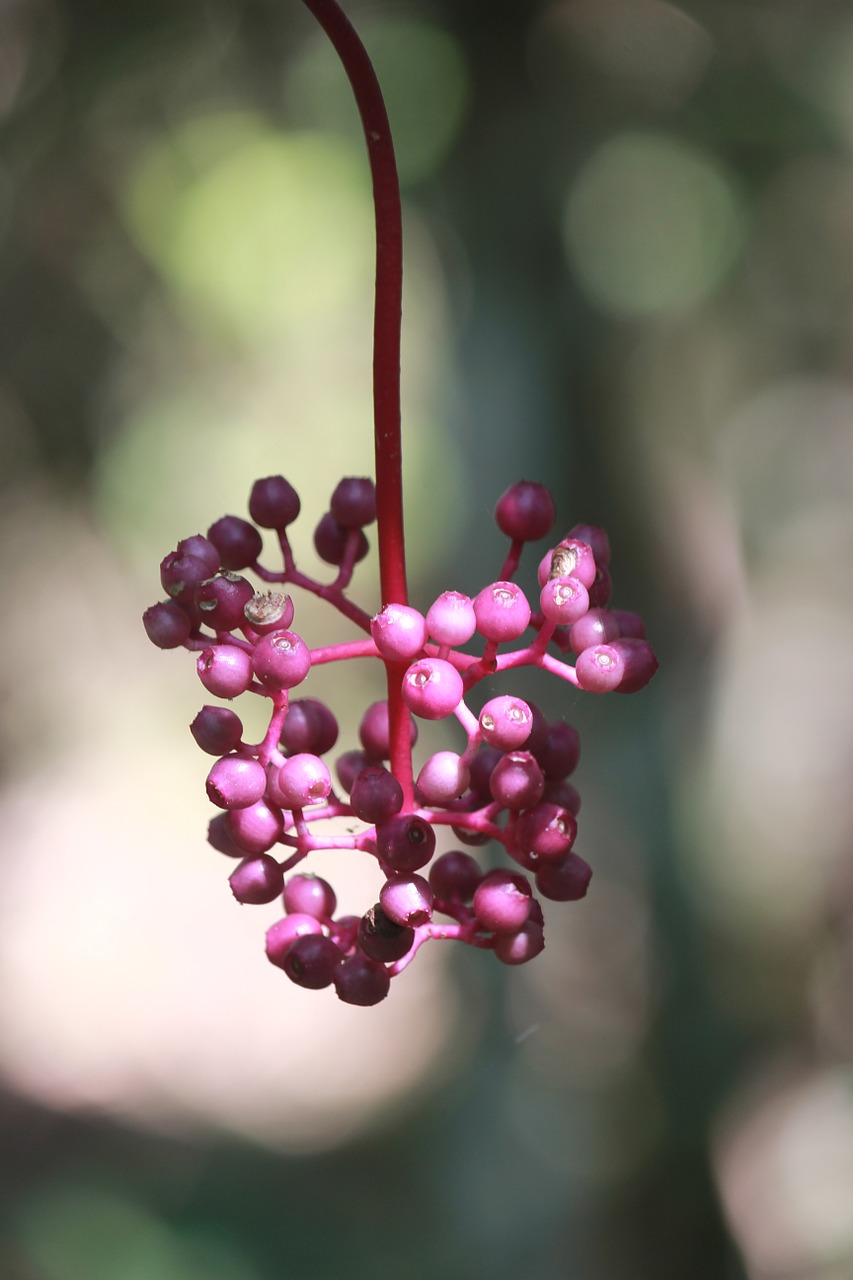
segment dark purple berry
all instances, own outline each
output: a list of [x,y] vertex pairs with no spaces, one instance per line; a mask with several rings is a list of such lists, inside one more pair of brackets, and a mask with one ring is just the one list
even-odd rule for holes
[[246,854],[245,850],[236,845],[229,832],[227,825],[227,813],[220,813],[210,821],[208,828],[208,843],[217,851],[229,857],[240,859],[245,858]]
[[161,584],[167,595],[177,603],[187,604],[193,601],[196,589],[200,583],[210,576],[207,567],[207,563],[201,558],[175,551],[166,556],[161,562],[160,571]]
[[608,535],[602,527],[580,523],[572,527],[566,538],[577,540],[587,544],[591,547],[597,565],[605,568],[610,564],[611,553]]
[[370,763],[369,758],[365,752],[357,750],[351,750],[338,757],[335,763],[335,769],[342,787],[346,792],[350,793],[356,779],[362,770]]
[[429,873],[429,883],[436,897],[442,901],[464,903],[470,902],[476,889],[483,878],[483,871],[473,857],[461,851],[453,850],[442,855],[431,865]]
[[266,800],[259,800],[247,807],[228,811],[226,817],[227,829],[232,839],[245,853],[258,854],[267,852],[278,840],[283,832],[283,817],[280,807],[269,804]]
[[384,822],[399,813],[403,805],[404,796],[402,787],[392,773],[381,765],[372,765],[365,768],[358,774],[351,788],[350,801],[353,812],[359,819],[372,825]]
[[337,720],[331,710],[321,701],[312,697],[290,701],[282,729],[280,743],[282,749],[291,754],[307,752],[320,756],[331,750],[337,742],[339,731]]
[[[390,727],[388,703],[384,700],[373,703],[369,706],[362,717],[358,732],[366,754],[373,761],[388,759],[390,754]],[[411,745],[415,744],[418,732],[416,723],[410,719],[410,739]]]
[[580,737],[576,728],[565,721],[558,721],[549,726],[545,743],[535,754],[546,780],[561,780],[569,776],[577,766],[580,756]]
[[333,979],[338,998],[343,1002],[359,1006],[372,1006],[382,1001],[387,995],[390,988],[390,976],[384,966],[360,954],[356,953],[346,959],[338,966]]
[[553,499],[548,489],[540,483],[525,481],[518,481],[507,489],[498,501],[495,510],[495,518],[500,531],[513,540],[534,541],[546,536],[552,527],[556,516]]
[[172,602],[161,602],[150,607],[143,613],[143,624],[149,640],[156,646],[162,649],[170,649],[182,646],[188,638],[192,629],[189,615],[178,605]]
[[572,813],[544,800],[532,808],[520,813],[515,829],[515,842],[522,853],[535,855],[538,860],[555,861],[570,851],[577,834],[577,823]]
[[221,562],[219,553],[215,546],[206,538],[198,533],[180,541],[176,547],[179,554],[192,556],[202,561],[207,569],[206,578],[215,574],[221,566]]
[[278,475],[257,480],[253,485],[249,500],[249,513],[253,521],[259,526],[278,530],[285,528],[296,520],[300,511],[300,500],[296,491],[284,477]]
[[641,639],[646,639],[645,626],[642,618],[638,613],[624,610],[612,610],[611,613],[617,625],[620,638]]
[[261,554],[263,544],[261,536],[255,526],[237,516],[224,516],[209,527],[207,536],[219,552],[223,569],[234,571],[241,570],[255,563]]
[[481,847],[489,843],[492,837],[486,832],[480,831],[474,828],[468,828],[458,825],[452,825],[451,829],[456,838],[462,843],[472,847]]
[[272,963],[282,967],[288,951],[297,938],[307,935],[316,934],[322,935],[322,927],[318,920],[308,915],[293,913],[274,923],[266,932],[266,953]]
[[590,607],[605,608],[609,603],[613,590],[613,584],[611,576],[607,568],[599,566],[593,584],[589,589],[588,596]]
[[398,924],[387,916],[380,904],[376,903],[362,918],[358,932],[358,945],[361,951],[372,960],[388,963],[401,959],[411,948],[414,938],[414,930],[410,927]]
[[369,478],[348,477],[341,480],[335,488],[330,501],[330,513],[339,524],[349,529],[362,527],[373,523],[376,518],[376,502],[374,481]]
[[282,892],[283,876],[279,863],[267,854],[261,854],[243,860],[228,879],[235,898],[239,903],[256,905],[270,903]]
[[408,874],[418,870],[430,861],[435,850],[436,836],[430,824],[418,816],[411,814],[399,814],[376,828],[377,853],[382,862],[395,873]]
[[634,692],[646,686],[658,670],[658,661],[649,643],[645,639],[627,638],[620,638],[612,642],[611,646],[620,654],[624,667],[624,674],[618,686],[619,692],[626,693]]
[[254,595],[254,590],[250,582],[240,575],[229,572],[223,572],[205,580],[197,588],[195,594],[195,602],[204,623],[216,631],[230,631],[245,624],[244,608]]
[[190,725],[190,731],[198,746],[209,755],[224,756],[235,750],[242,740],[243,723],[234,711],[224,707],[205,705],[198,713]]
[[504,807],[514,810],[527,809],[538,803],[544,791],[544,777],[534,757],[528,752],[511,752],[503,756],[492,772],[489,782],[492,798]]
[[545,898],[556,901],[572,901],[581,899],[586,895],[592,876],[592,869],[586,861],[574,853],[570,853],[559,861],[541,866],[536,873],[536,886]]
[[317,553],[323,561],[337,567],[343,562],[351,536],[355,541],[356,549],[355,562],[359,562],[367,555],[369,548],[368,541],[361,530],[350,530],[337,522],[330,512],[322,517],[314,532],[314,543]]
[[485,802],[490,796],[490,779],[494,769],[503,757],[503,752],[496,747],[480,746],[469,767],[471,792]]
[[528,962],[540,953],[544,947],[544,930],[542,924],[529,919],[518,932],[496,934],[494,944],[494,953],[501,962],[508,965],[516,965]]
[[331,984],[342,959],[341,951],[332,939],[321,934],[305,933],[295,939],[285,953],[281,966],[291,981],[304,988],[314,990],[323,989]]

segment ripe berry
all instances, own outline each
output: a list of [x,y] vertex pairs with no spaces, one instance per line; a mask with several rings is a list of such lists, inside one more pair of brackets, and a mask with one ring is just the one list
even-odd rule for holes
[[192,555],[176,551],[170,553],[162,560],[160,568],[160,580],[166,594],[177,603],[189,603],[193,601],[196,588],[203,581],[210,576],[205,560]]
[[262,637],[255,646],[252,656],[252,665],[255,674],[269,689],[289,689],[301,683],[307,675],[311,665],[310,652],[301,637],[294,632],[283,630],[273,632]]
[[191,624],[189,616],[178,604],[170,602],[161,602],[150,607],[143,613],[143,624],[149,639],[156,646],[162,649],[170,649],[182,646],[191,634]]
[[244,859],[247,852],[236,845],[228,830],[227,823],[227,813],[220,813],[209,822],[207,839],[212,848],[226,856],[238,859]]
[[197,671],[202,684],[208,691],[216,696],[228,699],[234,698],[247,690],[252,680],[252,662],[250,654],[242,648],[223,644],[206,649],[197,658]]
[[588,613],[571,627],[569,634],[570,646],[577,655],[585,650],[599,644],[605,644],[619,637],[619,626],[613,614],[603,609],[590,609]]
[[222,565],[225,569],[235,571],[245,568],[255,563],[261,554],[263,546],[262,538],[255,526],[237,516],[224,516],[209,527],[207,536],[219,553]]
[[266,932],[266,953],[271,962],[281,967],[289,949],[297,938],[309,934],[322,934],[322,925],[312,916],[297,913],[293,913],[274,923]]
[[494,944],[494,953],[501,962],[508,965],[516,965],[528,962],[544,949],[544,930],[542,924],[533,920],[528,920],[518,932],[496,934]]
[[336,896],[332,887],[327,881],[315,875],[303,873],[292,876],[284,885],[283,900],[287,914],[297,913],[306,914],[321,920],[329,920],[334,914],[337,903]]
[[429,883],[436,897],[448,903],[453,902],[465,903],[470,902],[477,887],[483,878],[483,871],[473,857],[461,851],[453,850],[442,855],[431,865],[429,873]]
[[534,541],[546,536],[552,527],[556,517],[553,499],[548,489],[542,484],[526,481],[518,481],[509,487],[497,502],[495,510],[495,518],[498,526],[503,533],[514,540]]
[[315,755],[321,756],[332,749],[337,742],[339,731],[337,720],[328,706],[318,699],[304,698],[290,701],[281,732],[280,747],[290,754],[307,751]]
[[250,582],[239,574],[224,572],[204,580],[196,589],[195,602],[204,623],[216,631],[231,631],[245,622],[244,608],[254,595],[254,590]]
[[536,886],[545,898],[556,901],[572,901],[581,899],[586,895],[592,876],[592,869],[586,861],[574,853],[570,853],[561,860],[541,866],[536,873]]
[[226,755],[235,750],[242,740],[243,723],[234,711],[224,707],[205,705],[198,713],[190,725],[190,731],[198,746],[206,753],[218,756]]
[[267,852],[279,839],[283,831],[283,819],[281,809],[262,799],[247,807],[228,811],[226,818],[227,829],[235,844],[248,853],[258,854]]
[[358,931],[358,946],[363,953],[371,959],[385,963],[391,963],[403,957],[411,948],[414,938],[414,930],[410,927],[399,924],[389,918],[378,902],[361,919]]
[[376,518],[376,508],[375,487],[372,479],[351,477],[342,479],[335,488],[330,501],[330,513],[339,524],[349,529],[362,527],[373,523]]
[[529,916],[532,891],[527,878],[518,872],[498,870],[488,873],[480,882],[473,895],[473,909],[479,923],[488,931],[513,933],[522,928]]
[[545,743],[535,754],[546,780],[561,780],[569,776],[577,766],[580,755],[580,736],[576,728],[565,721],[558,721],[549,726]]
[[577,834],[577,823],[572,813],[550,802],[544,800],[520,814],[515,829],[515,839],[518,849],[524,853],[534,855],[536,859],[551,861],[561,858],[571,849]]
[[469,786],[470,778],[470,771],[457,753],[450,751],[440,751],[430,756],[421,769],[417,778],[417,788],[420,796],[427,805],[442,806],[461,796]]
[[365,767],[358,775],[351,788],[350,802],[354,813],[359,819],[372,825],[384,822],[400,812],[404,799],[403,789],[392,773],[381,765],[374,765]]
[[351,533],[355,536],[356,546],[355,562],[359,562],[367,555],[369,548],[368,541],[362,532],[351,531],[337,521],[330,512],[323,516],[314,531],[314,543],[317,553],[324,562],[337,566],[343,562]]
[[228,810],[247,807],[263,797],[266,787],[266,773],[263,766],[255,759],[231,755],[218,760],[212,767],[207,777],[206,788],[209,799],[219,807]]
[[[390,753],[390,729],[388,703],[383,700],[374,703],[369,706],[362,717],[359,727],[359,737],[366,753],[373,761],[387,759]],[[416,742],[418,730],[415,722],[410,720],[410,739],[412,746]]]
[[279,863],[267,853],[244,859],[229,878],[229,883],[235,898],[242,904],[263,904],[271,902],[282,892],[283,876]]
[[440,595],[428,611],[426,617],[428,633],[438,644],[453,647],[466,643],[476,631],[476,618],[472,600],[468,596],[456,591],[446,591]]
[[499,761],[492,772],[489,782],[490,791],[495,801],[507,808],[514,810],[528,809],[538,803],[544,791],[544,777],[534,757],[529,752],[514,752],[504,755]]
[[608,535],[602,527],[580,523],[570,528],[567,538],[580,541],[587,544],[591,547],[596,564],[605,569],[610,563],[611,553]]
[[435,850],[436,838],[433,829],[424,819],[412,814],[399,814],[376,827],[376,839],[377,853],[382,862],[395,873],[408,874],[418,870],[430,861]]
[[349,794],[358,775],[370,762],[366,753],[358,750],[353,750],[342,753],[335,762],[335,769],[342,788]]
[[626,693],[635,692],[647,685],[658,669],[658,661],[649,643],[643,639],[621,637],[610,644],[620,655],[624,665],[624,675],[618,686],[619,692]]
[[213,543],[198,533],[182,540],[177,545],[177,550],[179,554],[192,556],[202,561],[208,570],[204,577],[209,577],[216,573],[221,566],[220,555]]
[[284,477],[277,475],[258,480],[253,484],[249,500],[249,512],[253,521],[259,526],[278,530],[283,529],[295,521],[299,514],[301,504],[297,492]]
[[478,631],[488,640],[499,642],[517,639],[526,629],[530,620],[530,607],[523,592],[515,583],[499,581],[489,585],[476,596],[473,602]]
[[559,625],[572,625],[586,614],[590,606],[590,599],[587,589],[578,579],[569,576],[550,579],[542,588],[540,594],[540,608],[546,619]]
[[410,876],[392,877],[383,885],[380,894],[380,906],[387,917],[396,924],[412,928],[430,922],[434,898],[433,891],[428,881],[416,874]]
[[302,809],[310,805],[319,803],[327,798],[331,789],[331,778],[328,768],[320,758],[308,753],[300,753],[287,759],[281,767],[276,778],[278,790],[286,807],[292,809]]
[[579,686],[585,690],[598,693],[605,693],[618,688],[625,674],[625,663],[622,653],[612,644],[600,644],[585,649],[578,656],[575,667]]
[[392,603],[385,606],[371,621],[371,634],[379,652],[383,657],[392,661],[409,661],[421,652],[428,636],[425,618],[416,609]]
[[412,713],[426,720],[439,720],[450,714],[460,704],[464,689],[462,677],[449,662],[436,658],[424,658],[412,664],[407,670],[403,678],[402,691],[404,700]]
[[332,939],[321,934],[304,933],[293,941],[284,955],[281,966],[291,981],[304,988],[314,990],[323,989],[331,984],[342,957],[340,949]]
[[533,714],[528,704],[521,699],[510,695],[503,695],[489,700],[480,711],[479,725],[482,736],[488,744],[503,751],[511,750],[521,747],[529,738],[533,723]]
[[390,988],[390,976],[383,965],[368,958],[361,954],[357,953],[345,959],[338,967],[333,980],[338,998],[343,1002],[359,1006],[371,1006],[377,1004],[386,997]]

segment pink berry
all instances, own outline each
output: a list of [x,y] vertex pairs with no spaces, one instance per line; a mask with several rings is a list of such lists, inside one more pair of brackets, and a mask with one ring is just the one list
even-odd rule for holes
[[317,698],[290,700],[282,729],[280,743],[282,749],[291,754],[307,751],[320,756],[331,750],[337,742],[339,731],[337,720],[328,706]]
[[590,598],[586,587],[578,580],[572,577],[557,577],[546,582],[540,593],[540,608],[545,617],[550,621],[559,625],[572,625],[586,614],[590,606]]
[[337,996],[341,1001],[358,1006],[374,1006],[386,997],[390,988],[390,976],[384,966],[360,954],[356,953],[342,961],[335,973],[334,983]]
[[295,687],[305,679],[311,666],[310,652],[301,637],[294,632],[283,630],[264,635],[255,645],[251,660],[255,675],[269,688],[281,690]]
[[376,518],[376,510],[375,487],[372,479],[351,477],[342,479],[335,488],[330,501],[330,513],[339,524],[349,529],[362,527],[373,523]]
[[363,954],[375,961],[390,963],[402,958],[411,948],[414,938],[414,930],[410,927],[400,925],[387,916],[380,904],[376,904],[365,915],[360,922],[358,933],[358,945]]
[[415,874],[408,876],[394,877],[386,881],[380,892],[380,906],[389,919],[399,925],[414,928],[429,922],[431,918],[434,898],[433,891],[428,881],[421,876]]
[[601,644],[584,650],[578,656],[575,667],[579,686],[584,690],[597,693],[607,693],[619,687],[625,674],[625,663],[622,653],[612,644]]
[[413,663],[405,672],[402,685],[403,698],[412,713],[426,720],[439,720],[450,714],[460,704],[464,689],[462,677],[449,662],[436,658],[426,658]]
[[473,604],[478,630],[487,640],[501,642],[515,639],[522,635],[530,621],[530,607],[523,592],[515,583],[501,581],[490,584],[475,597]]
[[300,511],[300,500],[296,491],[284,477],[277,475],[255,481],[250,494],[249,503],[249,512],[252,519],[258,526],[279,530],[285,528],[296,520]]
[[217,631],[229,631],[245,623],[244,607],[254,596],[254,589],[248,580],[236,573],[222,572],[200,583],[195,592],[195,602],[206,625]]
[[473,909],[479,923],[487,930],[499,933],[513,933],[522,928],[529,916],[532,891],[529,882],[521,873],[501,870],[489,872],[483,879],[473,894]]
[[424,802],[429,805],[442,806],[461,796],[469,786],[470,778],[470,771],[457,753],[450,751],[440,751],[430,756],[421,769],[417,778],[417,789]]
[[264,768],[256,759],[230,755],[216,761],[209,772],[206,782],[206,788],[209,799],[219,807],[227,810],[243,808],[253,804],[263,796],[266,788],[266,773]]
[[534,541],[546,536],[552,527],[556,516],[553,499],[548,489],[540,483],[525,481],[518,481],[507,489],[498,501],[495,510],[495,518],[500,531],[514,540]]
[[314,531],[314,543],[317,553],[324,562],[337,566],[343,562],[351,533],[355,537],[356,547],[355,562],[359,562],[368,554],[369,543],[361,530],[351,531],[334,519],[330,511],[323,516]]
[[461,851],[453,850],[442,855],[431,865],[429,873],[429,883],[437,899],[447,902],[465,903],[470,902],[477,887],[483,878],[483,871],[473,857]]
[[446,591],[440,595],[427,612],[426,619],[428,633],[438,644],[453,647],[466,643],[472,636],[476,628],[476,617],[471,597],[456,591]]
[[237,516],[225,516],[209,527],[207,536],[219,553],[222,565],[227,570],[238,571],[255,563],[262,552],[263,544],[261,536],[254,525]]
[[287,759],[281,767],[276,778],[278,790],[284,801],[285,806],[290,809],[302,809],[310,805],[319,803],[327,798],[331,789],[331,778],[328,768],[320,758],[308,753],[300,753]]
[[321,934],[305,933],[295,939],[285,953],[281,966],[291,981],[305,989],[318,990],[330,986],[343,957],[334,940]]
[[208,754],[219,756],[228,755],[240,744],[243,731],[243,724],[239,717],[230,709],[218,706],[206,705],[198,713],[190,726],[191,733],[198,746]]
[[574,538],[566,538],[544,556],[539,565],[538,576],[540,588],[551,578],[572,576],[577,579],[588,589],[594,584],[597,568],[592,548],[586,543]]
[[143,615],[143,624],[148,637],[154,645],[162,649],[170,649],[182,646],[191,634],[191,624],[189,616],[179,605],[172,602],[160,602],[148,608]]
[[544,949],[544,930],[542,924],[533,920],[528,920],[520,930],[514,933],[500,933],[495,935],[494,954],[503,963],[509,965],[523,964],[534,958]]
[[536,873],[536,886],[545,898],[556,901],[572,901],[581,899],[586,895],[592,876],[592,869],[586,861],[574,853],[570,853],[561,860],[541,866]]
[[544,778],[534,757],[528,752],[512,752],[503,756],[492,772],[489,783],[491,793],[495,801],[508,809],[519,810],[532,807],[541,799],[544,789]]
[[613,614],[603,609],[590,609],[588,613],[571,627],[569,634],[570,646],[577,655],[585,650],[599,644],[605,644],[619,637],[619,626]]
[[274,923],[266,932],[266,953],[271,962],[281,967],[289,949],[298,938],[310,934],[322,934],[322,927],[317,919],[312,916],[297,913],[293,913]]
[[410,874],[429,863],[435,850],[436,836],[430,824],[415,814],[399,814],[376,827],[376,844],[378,857],[392,872],[399,874]]
[[233,894],[237,901],[243,904],[259,905],[271,902],[282,892],[283,876],[279,863],[267,854],[261,854],[243,860],[228,879]]
[[386,821],[400,812],[404,799],[403,789],[392,773],[381,765],[372,765],[365,768],[358,774],[352,786],[350,800],[353,812],[359,819],[372,825]]
[[[359,736],[365,751],[372,761],[387,759],[390,754],[390,729],[388,703],[383,700],[374,703],[369,706],[362,717],[359,727]],[[418,732],[416,723],[410,720],[410,739],[411,745],[415,744]]]
[[250,654],[245,649],[223,644],[203,650],[197,660],[197,671],[202,684],[208,691],[216,696],[228,699],[238,696],[247,690],[252,680],[252,663]]
[[302,873],[292,876],[284,886],[283,898],[285,909],[288,914],[297,913],[306,914],[321,920],[329,920],[334,914],[337,905],[336,896],[332,887],[327,881],[315,875]]
[[520,814],[515,829],[515,840],[520,852],[534,855],[536,859],[551,861],[558,859],[570,851],[577,834],[577,823],[572,813],[544,800]]
[[283,831],[283,817],[280,807],[271,805],[267,800],[262,799],[247,807],[228,811],[226,818],[227,831],[236,845],[246,853],[257,854],[268,852],[281,836]]
[[416,609],[401,605],[389,603],[371,620],[371,635],[381,656],[392,661],[409,661],[421,653],[427,637],[427,630],[425,618]]
[[521,699],[511,695],[502,695],[488,701],[481,710],[479,718],[479,727],[484,740],[490,745],[504,751],[520,748],[529,738],[533,723],[533,714],[528,704]]
[[287,629],[293,620],[294,612],[293,602],[288,595],[277,592],[256,592],[244,606],[243,612],[245,624],[258,634],[265,634],[274,630]]

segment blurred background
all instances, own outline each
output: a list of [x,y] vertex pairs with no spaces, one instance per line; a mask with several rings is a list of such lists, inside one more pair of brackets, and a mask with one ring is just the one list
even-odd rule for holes
[[[412,601],[424,609],[446,587],[474,592],[497,575],[505,549],[490,516],[497,496],[518,477],[551,485],[564,529],[583,519],[611,532],[616,606],[643,611],[662,666],[654,684],[632,699],[599,699],[542,679],[510,686],[582,730],[580,850],[596,871],[588,899],[548,910],[546,952],[518,971],[463,948],[427,947],[381,1007],[363,1011],[294,987],[263,958],[263,933],[278,909],[235,907],[223,859],[206,845],[205,762],[185,729],[203,699],[188,658],[147,644],[138,617],[159,595],[158,562],[179,540],[244,507],[253,478],[282,471],[302,494],[298,562],[316,569],[310,533],[340,475],[372,472],[370,381],[372,242],[368,172],[349,90],[330,50],[297,0],[3,0],[0,10],[0,591],[0,817],[3,845],[0,885],[0,1278],[7,1280],[316,1280],[328,1276],[518,1280],[848,1280],[853,1274],[853,577],[853,12],[829,0],[423,0],[349,5],[386,89],[405,198],[404,416]],[[308,692],[331,699],[351,747],[361,707],[383,692],[375,669],[333,675],[326,667]],[[346,909],[363,912],[376,887],[347,854],[313,866],[334,882]],[[325,615],[308,604],[297,617],[308,640],[330,635]],[[353,595],[376,605],[374,555],[357,572]]]

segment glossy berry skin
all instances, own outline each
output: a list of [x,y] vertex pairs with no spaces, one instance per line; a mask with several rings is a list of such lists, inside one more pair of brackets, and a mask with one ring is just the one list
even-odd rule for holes
[[335,769],[341,786],[348,794],[352,789],[358,774],[372,762],[365,752],[357,750],[352,750],[341,754],[335,762]]
[[261,554],[263,546],[262,537],[254,525],[236,516],[225,516],[209,527],[207,535],[208,539],[216,548],[219,553],[222,566],[226,570],[239,571],[255,563]]
[[314,917],[297,913],[293,913],[274,923],[266,932],[266,953],[271,962],[281,967],[289,949],[296,939],[307,934],[322,934],[322,926]]
[[271,902],[282,892],[283,876],[279,863],[267,854],[244,859],[229,877],[229,883],[235,898],[239,903],[259,905]]
[[283,899],[285,909],[288,914],[296,913],[310,915],[319,920],[328,920],[334,915],[337,904],[336,896],[332,887],[326,880],[311,874],[297,874],[290,877],[284,886]]
[[207,570],[205,577],[209,577],[215,574],[221,567],[221,561],[219,553],[215,546],[204,536],[197,534],[181,540],[177,546],[177,554],[193,556],[204,563]]
[[457,753],[450,751],[443,751],[432,754],[423,765],[417,777],[417,791],[427,805],[444,805],[461,796],[467,790],[470,780],[470,771]]
[[472,906],[478,921],[485,929],[497,933],[514,933],[523,927],[530,913],[531,887],[525,876],[517,872],[498,870],[487,873],[474,892]]
[[[373,761],[388,759],[390,752],[390,732],[388,702],[384,700],[372,703],[364,713],[360,722],[358,732],[366,755]],[[410,720],[410,741],[413,746],[417,740],[417,724]]]
[[195,592],[195,603],[205,625],[216,631],[231,631],[245,623],[245,607],[255,594],[251,584],[246,578],[232,572],[222,572],[200,583]]
[[288,758],[281,767],[277,776],[277,787],[286,807],[292,809],[301,809],[309,805],[320,803],[327,798],[331,789],[331,776],[328,768],[320,758],[308,753],[301,753]]
[[433,829],[426,821],[416,815],[401,814],[376,827],[376,839],[377,853],[383,864],[395,874],[408,874],[417,871],[431,860],[435,849],[436,839]]
[[581,899],[586,895],[592,876],[592,869],[586,861],[574,853],[570,853],[557,862],[541,866],[536,873],[536,886],[545,898],[555,901],[573,901]]
[[593,525],[580,523],[573,526],[569,531],[567,538],[585,543],[590,546],[597,566],[605,568],[609,565],[611,557],[611,549],[607,533],[602,527]]
[[255,759],[231,755],[218,760],[212,767],[207,777],[206,788],[209,799],[219,807],[227,810],[247,807],[260,799],[266,790],[266,772],[261,764]]
[[529,753],[519,751],[506,754],[498,762],[491,774],[489,785],[492,797],[506,808],[516,810],[527,809],[538,803],[544,791],[544,778],[534,757]]
[[483,589],[474,599],[473,605],[479,633],[488,640],[499,642],[514,640],[521,636],[529,624],[531,611],[523,592],[515,583],[498,581]]
[[280,747],[290,754],[309,752],[315,755],[322,756],[334,747],[339,735],[338,723],[333,713],[322,701],[312,698],[290,700],[280,736]]
[[307,675],[311,665],[310,652],[301,637],[290,631],[284,630],[274,632],[262,637],[255,646],[252,655],[252,666],[255,674],[264,685],[273,689],[290,689],[301,683]]
[[376,502],[374,481],[370,478],[349,477],[341,480],[335,488],[330,501],[330,513],[339,525],[349,529],[362,527],[372,524],[376,518]]
[[476,629],[476,617],[471,597],[456,591],[446,591],[440,595],[427,612],[426,619],[428,633],[438,644],[453,647],[466,643],[473,635]]
[[503,964],[516,965],[526,963],[536,957],[545,948],[543,924],[529,919],[520,930],[514,933],[500,933],[495,935],[494,954]]
[[483,739],[490,745],[504,751],[517,749],[524,745],[530,736],[533,724],[533,714],[528,704],[521,699],[510,695],[503,695],[489,700],[482,709],[479,718],[479,726]]
[[246,853],[258,854],[268,852],[279,839],[283,832],[283,818],[281,809],[262,799],[246,807],[227,811],[227,829],[234,843]]
[[536,482],[518,481],[509,487],[497,502],[495,510],[495,520],[502,533],[514,540],[523,541],[534,541],[544,537],[550,532],[556,518],[556,513],[552,496],[545,486]]
[[413,663],[404,674],[402,688],[403,697],[410,711],[421,718],[429,720],[439,720],[453,712],[462,699],[464,687],[461,675],[449,662],[436,658],[425,658]]
[[380,905],[387,918],[400,926],[414,928],[430,922],[434,898],[433,891],[428,881],[421,876],[414,874],[409,876],[392,877],[383,885],[380,894]]
[[387,996],[390,988],[390,976],[383,965],[357,953],[342,961],[334,974],[334,984],[338,998],[343,1002],[364,1007],[374,1006]]
[[143,615],[143,623],[148,639],[160,649],[170,649],[182,646],[190,636],[191,624],[188,614],[178,605],[170,601],[158,603],[148,608]]
[[647,685],[658,669],[658,661],[649,643],[643,639],[621,637],[611,642],[611,647],[618,652],[623,662],[624,674],[617,688],[620,693],[629,693],[638,691]]
[[542,587],[540,594],[540,608],[546,618],[557,625],[572,625],[583,617],[588,612],[590,605],[590,598],[586,587],[578,579],[568,576],[551,579]]
[[321,934],[306,932],[295,939],[285,952],[281,966],[289,978],[297,985],[310,990],[318,990],[330,986],[342,958],[340,950],[332,939]]
[[409,661],[421,653],[427,637],[426,620],[420,612],[413,608],[392,603],[385,606],[371,621],[371,635],[380,654],[391,661]]
[[258,480],[253,484],[249,500],[249,512],[253,521],[261,527],[279,530],[285,528],[295,521],[299,514],[301,506],[299,497],[296,491],[283,476],[277,475]]
[[177,603],[189,603],[193,601],[197,586],[210,576],[205,561],[195,556],[175,551],[166,556],[161,563],[160,570],[161,585],[168,596]]
[[483,871],[474,858],[464,852],[454,850],[441,855],[431,866],[429,872],[429,883],[435,897],[443,901],[465,903],[470,902],[476,889],[483,878]]
[[403,806],[404,794],[400,784],[390,771],[380,765],[365,767],[357,776],[352,786],[350,800],[354,814],[363,821],[372,824],[385,822],[400,812]]
[[237,846],[229,833],[227,825],[227,813],[221,812],[209,822],[207,839],[212,848],[226,856],[242,860],[246,855],[246,851]]
[[571,648],[577,655],[598,644],[605,644],[619,637],[619,626],[613,614],[603,609],[590,609],[586,615],[571,627],[569,634]]
[[577,821],[570,811],[550,802],[544,800],[532,808],[520,814],[515,829],[515,839],[520,850],[527,854],[532,854],[537,860],[554,861],[569,852],[577,836]]
[[235,750],[241,741],[244,726],[238,715],[228,708],[210,705],[204,705],[190,725],[191,733],[198,746],[206,753],[217,756],[226,755]]
[[614,645],[600,644],[583,650],[578,656],[575,666],[579,687],[593,693],[606,693],[618,688],[625,674],[625,664],[622,654]]
[[350,530],[336,520],[330,512],[322,517],[314,532],[314,544],[318,555],[326,563],[337,566],[341,565],[347,553],[351,534],[355,541],[355,563],[361,561],[368,553],[369,545],[365,536],[360,530]]
[[376,904],[365,915],[360,922],[358,933],[358,947],[370,959],[384,963],[392,963],[408,953],[414,940],[414,929],[397,923],[387,916],[380,904]]
[[564,720],[549,725],[545,742],[535,755],[546,780],[561,780],[569,776],[576,769],[580,756],[580,736],[576,728]]
[[248,652],[244,649],[222,644],[202,651],[197,660],[197,669],[200,681],[207,691],[219,697],[231,699],[247,691],[252,679],[252,661]]

